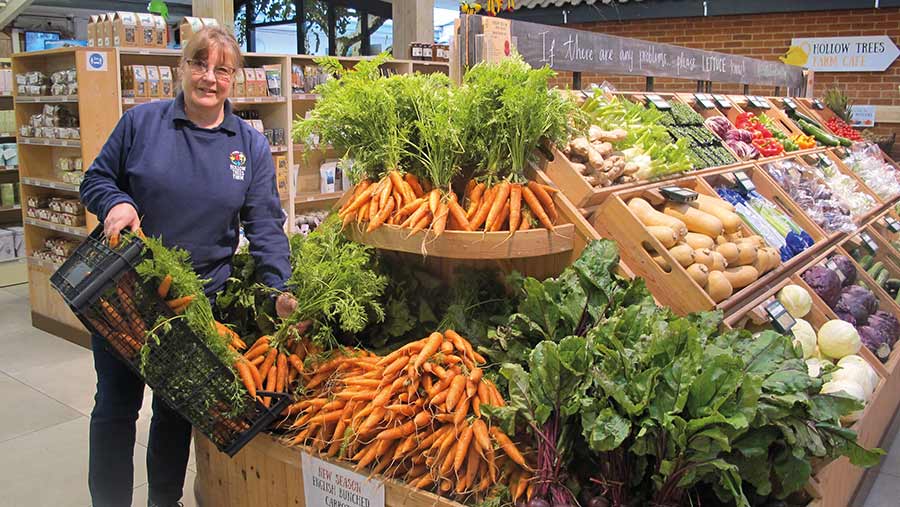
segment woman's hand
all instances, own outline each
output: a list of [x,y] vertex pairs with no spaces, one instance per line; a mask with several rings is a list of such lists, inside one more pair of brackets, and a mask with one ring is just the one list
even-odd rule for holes
[[[281,293],[276,300],[276,313],[281,318],[288,318],[293,312],[298,304],[296,300],[290,293]],[[303,336],[312,324],[312,320],[307,320],[296,324],[296,330],[299,336]]]
[[133,231],[140,229],[140,219],[135,208],[130,203],[121,203],[114,206],[108,213],[104,222],[104,235],[110,239],[119,235],[122,229],[128,227]]

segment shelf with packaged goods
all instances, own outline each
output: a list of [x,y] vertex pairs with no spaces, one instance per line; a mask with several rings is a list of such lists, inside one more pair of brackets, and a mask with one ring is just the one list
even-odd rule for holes
[[270,145],[270,151],[274,154],[286,153],[289,151],[289,147],[286,145]]
[[20,181],[22,184],[57,190],[78,193],[79,191],[80,185],[63,182],[44,178],[28,177],[20,177]]
[[81,148],[81,140],[77,139],[58,139],[48,138],[26,137],[19,137],[17,142],[21,145],[49,146],[56,147]]
[[86,227],[82,226],[78,227],[72,226],[67,226],[29,217],[25,217],[24,222],[27,225],[55,231],[61,233],[67,234],[81,238],[86,238],[88,235],[88,231]]
[[20,95],[15,97],[15,102],[18,104],[42,104],[65,103],[76,103],[80,100],[78,95],[50,96],[26,96]]
[[257,97],[232,97],[227,99],[234,104],[278,104],[287,102],[286,97],[282,96],[261,96]]

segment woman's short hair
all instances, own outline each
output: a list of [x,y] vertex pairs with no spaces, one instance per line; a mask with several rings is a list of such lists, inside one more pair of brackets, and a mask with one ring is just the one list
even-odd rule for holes
[[[211,47],[218,47],[225,57],[233,59],[233,66],[236,68],[241,68],[243,64],[243,60],[240,47],[233,35],[224,28],[216,26],[206,26],[193,35],[184,47],[182,53],[182,63],[191,60],[208,60],[209,51]],[[208,62],[215,65],[218,62]]]

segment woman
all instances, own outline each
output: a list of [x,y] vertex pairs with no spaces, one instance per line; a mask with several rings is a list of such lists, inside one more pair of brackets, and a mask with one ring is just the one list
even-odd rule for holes
[[[238,243],[239,222],[244,228],[263,283],[282,291],[290,273],[288,241],[282,229],[284,218],[276,188],[275,171],[267,139],[233,114],[228,98],[234,74],[241,66],[241,51],[233,36],[219,27],[201,29],[184,48],[181,63],[182,91],[174,100],[146,104],[126,111],[80,185],[82,202],[102,221],[108,238],[125,228],[141,228],[148,235],[159,237],[168,245],[180,247],[190,252],[193,266],[201,278],[210,280],[205,289],[208,297],[222,289],[231,272],[231,257]],[[133,485],[133,454],[138,413],[142,403],[144,383],[109,351],[103,339],[94,335],[92,343],[98,381],[90,427],[89,485],[94,507],[130,507]],[[150,506],[166,507],[180,505],[191,437],[191,425],[154,396],[147,459]],[[276,305],[279,315],[285,316],[297,303],[282,294]]]

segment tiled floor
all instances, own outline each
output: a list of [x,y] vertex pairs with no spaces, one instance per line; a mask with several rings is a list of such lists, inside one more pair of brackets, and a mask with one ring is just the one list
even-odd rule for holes
[[[4,407],[0,413],[0,507],[90,507],[91,501],[87,488],[88,426],[96,380],[90,351],[31,327],[26,285],[0,288],[0,407]],[[870,488],[866,499],[857,501],[854,507],[897,507],[900,503],[900,439],[896,439],[879,468],[871,473]],[[147,499],[147,484],[145,458],[151,411],[148,390],[138,423],[138,444],[135,451],[135,486],[133,507],[145,507]],[[184,505],[188,507],[196,507],[192,487],[195,474],[193,453],[186,478]]]
[[[0,408],[0,474],[0,507],[90,507],[91,501],[87,485],[89,415],[92,408],[96,380],[91,351],[31,327],[26,285],[0,288]],[[151,412],[151,397],[148,389],[138,422],[137,443],[134,458],[135,472],[133,506],[144,507],[147,503],[146,449]],[[193,452],[186,479],[184,503],[186,507],[196,507],[193,491],[195,472]]]

